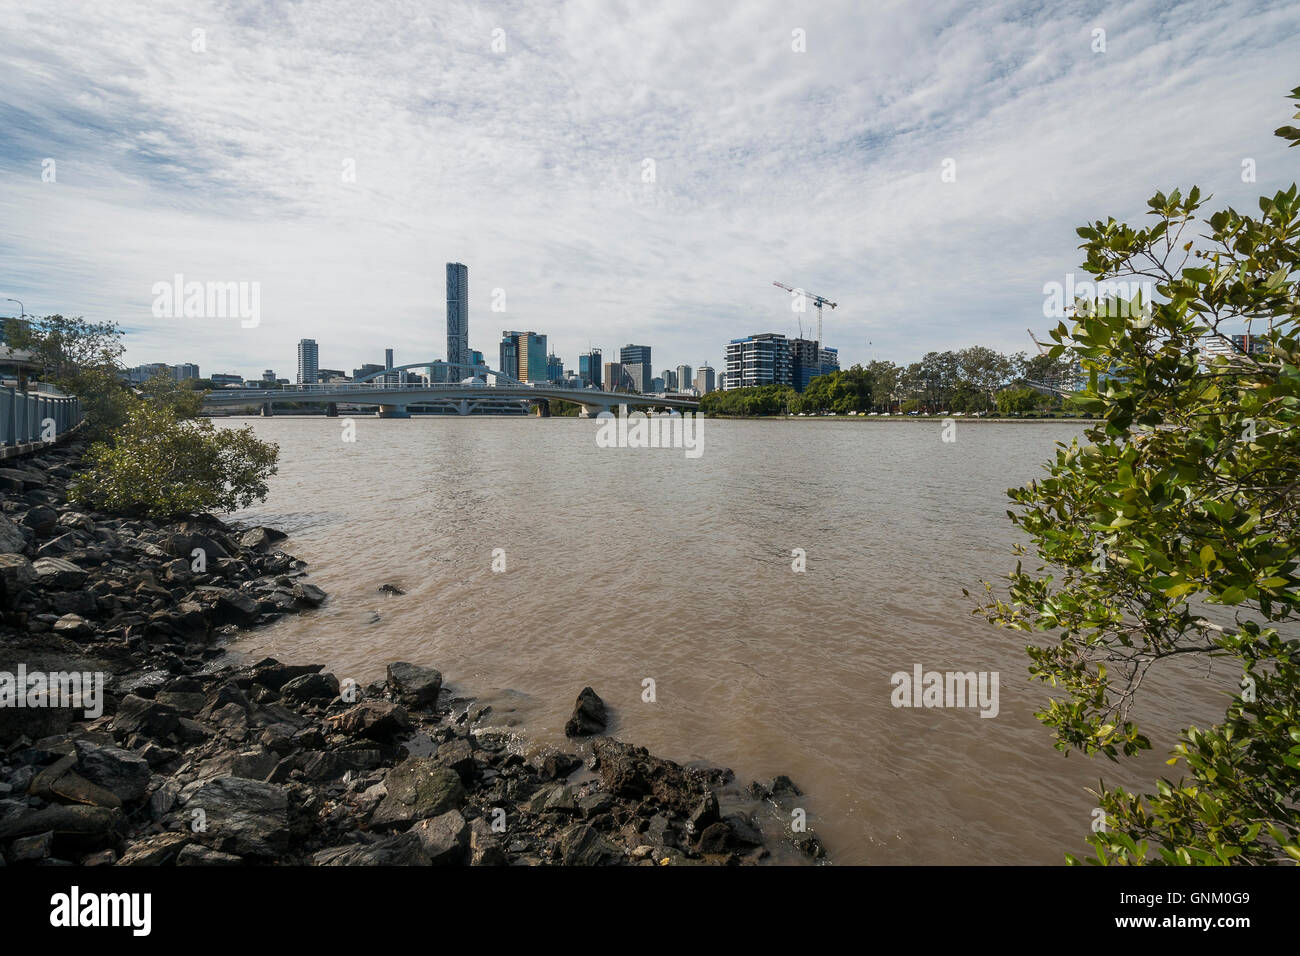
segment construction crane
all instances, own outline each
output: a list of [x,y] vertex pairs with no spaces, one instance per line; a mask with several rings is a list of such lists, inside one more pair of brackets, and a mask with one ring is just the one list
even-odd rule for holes
[[818,318],[817,327],[817,339],[819,348],[824,345],[822,337],[822,306],[827,305],[834,310],[838,304],[826,298],[800,289],[796,289],[775,280],[772,284],[793,294],[801,295],[812,300],[817,309]]

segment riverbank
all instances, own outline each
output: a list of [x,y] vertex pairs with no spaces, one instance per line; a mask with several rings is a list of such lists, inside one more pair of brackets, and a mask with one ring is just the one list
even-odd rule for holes
[[386,678],[362,688],[338,679],[321,665],[242,660],[230,644],[239,634],[287,615],[311,615],[329,596],[306,580],[306,565],[278,547],[285,536],[269,527],[237,528],[208,515],[170,523],[118,519],[80,511],[66,502],[65,485],[79,467],[83,443],[76,442],[0,468],[3,512],[0,516],[0,863],[241,865],[245,864],[371,865],[380,863],[493,865],[742,864],[807,861],[824,855],[813,835],[783,830],[797,814],[798,789],[786,777],[742,788],[727,769],[682,766],[601,734],[605,707],[585,688],[570,719],[577,736],[568,749],[537,746],[518,728],[492,728],[489,708],[447,686],[432,662],[387,662]]

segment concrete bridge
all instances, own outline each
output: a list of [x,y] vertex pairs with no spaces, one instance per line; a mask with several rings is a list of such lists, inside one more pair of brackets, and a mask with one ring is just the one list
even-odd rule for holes
[[[465,415],[489,402],[516,401],[538,404],[556,400],[581,405],[583,417],[590,417],[621,405],[631,408],[665,408],[685,411],[698,409],[698,400],[585,389],[570,389],[548,384],[525,383],[485,367],[435,361],[409,364],[376,372],[350,383],[297,385],[278,389],[225,389],[209,392],[203,401],[206,408],[260,406],[262,415],[272,415],[275,402],[324,404],[328,414],[337,414],[337,404],[375,405],[379,417],[408,417],[407,407],[412,405],[443,404]],[[473,381],[424,385],[388,382],[381,380],[405,369],[439,368],[469,370],[473,376],[491,376],[495,382]]]

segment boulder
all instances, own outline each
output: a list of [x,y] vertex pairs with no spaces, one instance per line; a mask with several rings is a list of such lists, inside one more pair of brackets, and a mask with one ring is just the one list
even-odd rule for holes
[[5,515],[0,514],[0,554],[17,553],[23,551],[26,546],[27,537],[22,529]]
[[465,862],[470,840],[470,828],[458,810],[451,810],[438,816],[416,822],[409,832],[417,837],[423,850],[433,865],[457,865]]
[[94,627],[78,614],[72,613],[66,613],[54,623],[53,630],[55,634],[75,640],[82,641],[94,636],[95,632]]
[[34,562],[32,567],[40,584],[44,587],[65,590],[77,589],[83,586],[88,576],[88,572],[66,560],[54,557],[43,557]]
[[199,844],[192,843],[185,846],[176,857],[176,866],[238,866],[244,864],[244,860],[237,855],[221,852]]
[[406,710],[400,706],[387,701],[365,701],[343,713],[329,718],[329,723],[338,731],[350,736],[362,736],[376,740],[386,740],[411,729],[411,722]]
[[286,850],[289,838],[288,813],[288,798],[284,789],[275,785],[233,776],[225,776],[190,784],[181,790],[180,802],[188,819],[195,820],[194,811],[202,809],[203,828],[193,834],[197,841],[224,853],[265,858],[276,858]]
[[331,848],[317,852],[313,857],[313,864],[320,866],[428,866],[430,861],[422,848],[420,840],[412,833],[399,833],[369,845],[355,845]]
[[[18,599],[37,579],[32,563],[23,555],[15,553],[0,553],[0,606],[12,607],[17,604]],[[0,542],[2,548],[4,542]]]
[[78,762],[78,772],[88,780],[112,792],[126,805],[143,798],[148,788],[151,774],[148,762],[141,755],[114,746],[97,744],[84,740],[77,740],[75,746]]
[[118,866],[158,866],[173,860],[190,841],[189,834],[172,832],[168,832],[147,837],[132,844],[126,851],[118,862]]
[[29,809],[11,814],[0,820],[0,842],[47,832],[54,833],[55,846],[88,851],[96,850],[119,842],[124,828],[124,819],[121,811],[114,808],[80,805],[55,805],[38,810]]
[[463,807],[466,801],[466,794],[459,775],[450,769],[438,766],[430,758],[410,757],[390,771],[385,780],[386,795],[373,814],[370,823],[372,827],[396,827],[403,828],[417,820],[433,817]]
[[327,595],[321,588],[311,584],[300,582],[293,586],[293,598],[300,604],[310,607],[318,607],[325,602]]
[[560,839],[562,863],[567,866],[592,866],[617,865],[625,862],[626,857],[622,849],[614,844],[591,826],[585,823],[577,823],[564,831]]
[[405,662],[394,662],[387,666],[386,674],[389,687],[406,706],[418,708],[434,705],[442,685],[442,674],[436,670]]
[[338,696],[340,688],[338,679],[332,673],[310,673],[290,680],[280,688],[281,695],[289,702],[328,701]]
[[565,735],[571,737],[588,736],[603,733],[607,725],[607,716],[604,702],[591,687],[585,687],[578,696],[573,714],[565,725]]
[[44,505],[36,505],[29,509],[21,522],[39,535],[43,535],[54,529],[58,523],[59,515],[55,509]]

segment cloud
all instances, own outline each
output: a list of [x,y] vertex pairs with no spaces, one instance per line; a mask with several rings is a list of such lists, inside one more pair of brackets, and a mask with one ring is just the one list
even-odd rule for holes
[[[580,349],[650,343],[657,368],[721,360],[725,341],[753,331],[795,331],[796,319],[773,279],[824,293],[841,304],[826,316],[826,338],[848,363],[877,356],[910,362],[926,351],[981,343],[1012,352],[1029,347],[1025,327],[1042,327],[1042,285],[1077,267],[1075,225],[1098,217],[1140,218],[1154,189],[1199,183],[1218,203],[1252,207],[1254,196],[1290,184],[1296,166],[1270,131],[1287,120],[1300,10],[1286,3],[1007,4],[748,3],[725,10],[682,0],[645,5],[573,0],[537,11],[518,4],[193,3],[160,11],[147,4],[24,4],[2,0],[0,146],[0,288],[38,313],[61,311],[125,324],[131,361],[197,361],[205,371],[292,372],[297,338],[317,338],[323,366],[350,369],[394,346],[401,363],[444,355],[444,262],[470,265],[471,344],[493,358],[502,328],[543,331],[572,368]],[[155,319],[150,288],[179,272],[189,279],[262,283],[262,325],[245,330],[234,320]],[[1239,181],[1245,157],[1256,159],[1259,183]],[[488,311],[493,289],[505,290],[506,313]],[[57,182],[41,181],[42,159],[56,160]],[[943,160],[955,161],[956,182],[940,181]],[[1106,52],[1092,51],[1096,28],[1106,30]],[[792,50],[793,31],[804,30],[806,53]]]

